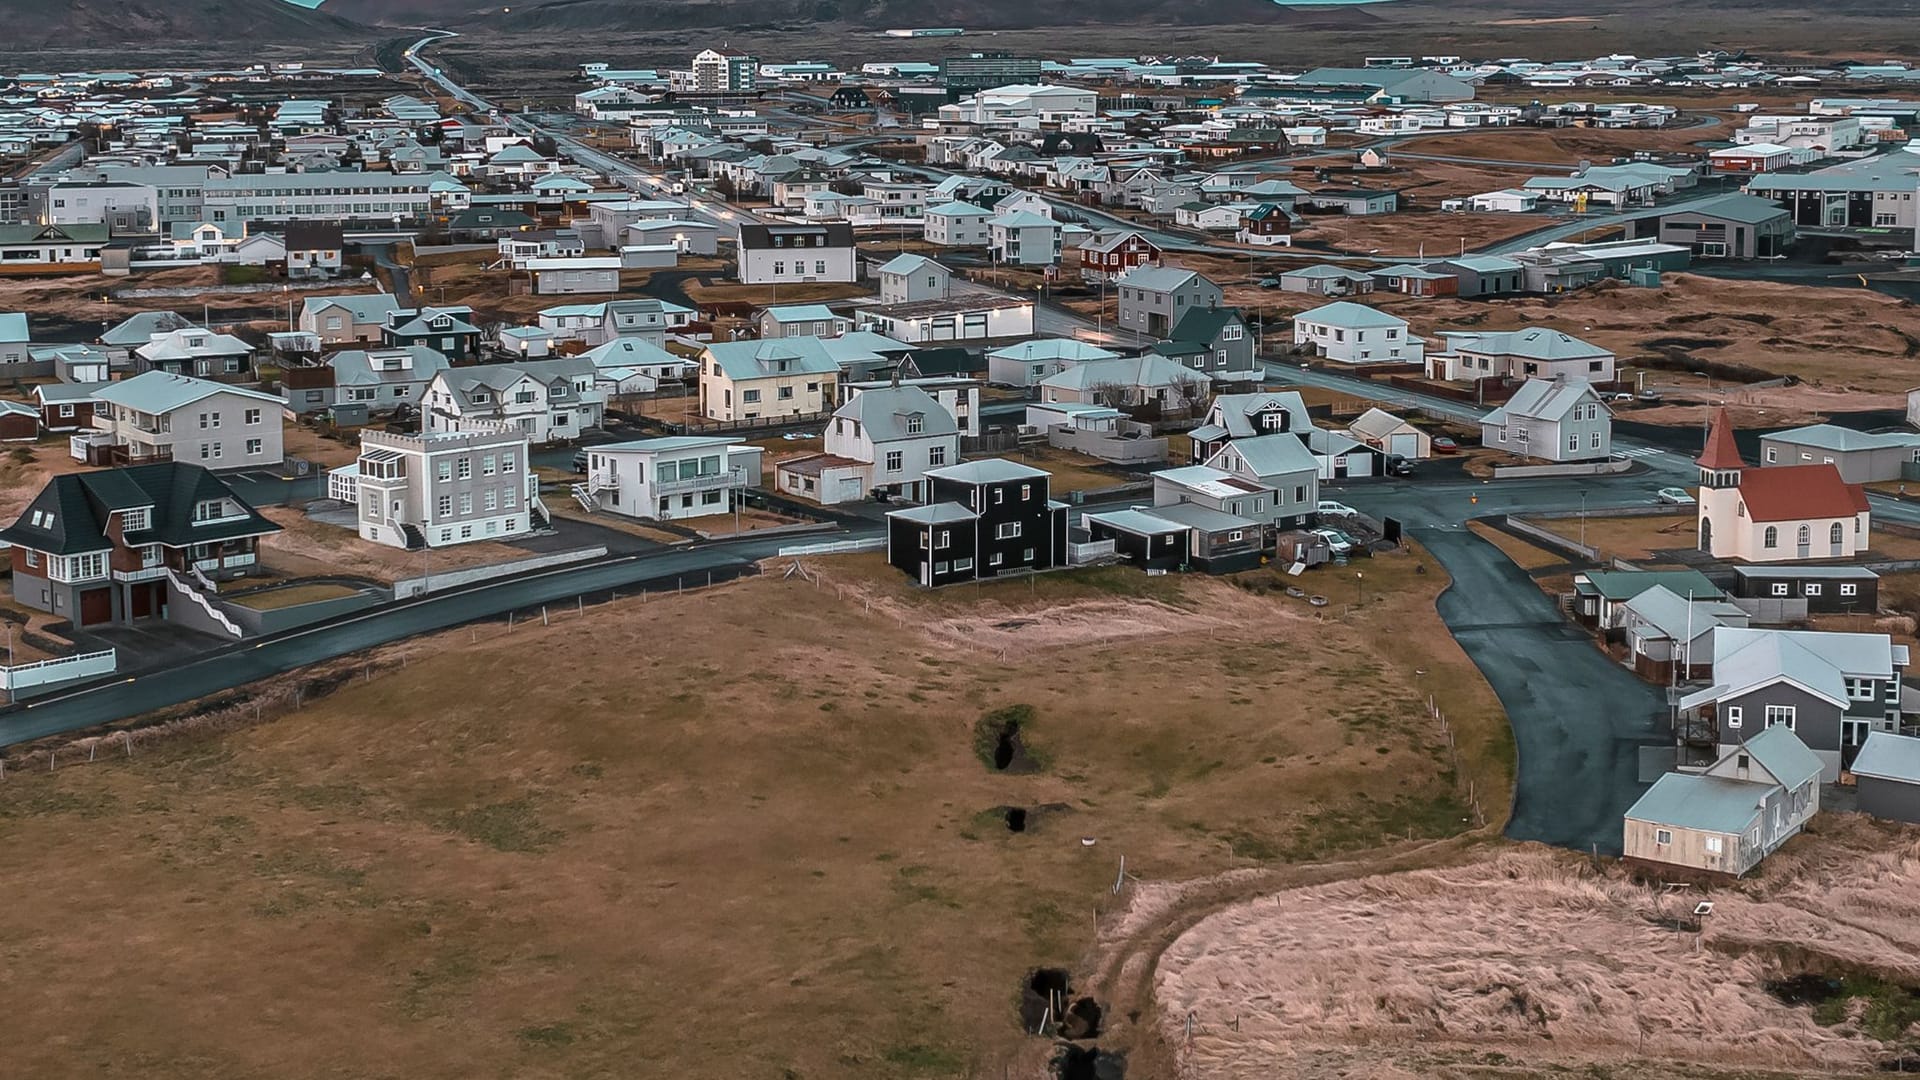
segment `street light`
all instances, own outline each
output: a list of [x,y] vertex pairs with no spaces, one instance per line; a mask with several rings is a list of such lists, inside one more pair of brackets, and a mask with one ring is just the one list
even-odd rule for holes
[[1585,532],[1587,517],[1587,489],[1583,488],[1580,490],[1581,502],[1580,533],[1580,542],[1583,547],[1585,546]]
[[1358,596],[1358,602],[1362,607],[1364,604],[1364,573],[1361,571],[1356,571],[1356,581]]

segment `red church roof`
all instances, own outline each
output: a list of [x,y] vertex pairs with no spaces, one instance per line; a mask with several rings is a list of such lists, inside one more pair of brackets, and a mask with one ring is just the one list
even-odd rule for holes
[[[1846,518],[1870,509],[1862,485],[1846,483],[1835,466],[1830,464],[1764,467],[1745,471],[1738,489],[1750,519],[1764,523],[1841,518]],[[1715,445],[1710,440],[1708,454],[1714,453]],[[1724,465],[1705,466],[1703,454],[1703,467],[1730,468]]]
[[1746,467],[1735,442],[1732,422],[1727,409],[1723,406],[1715,411],[1704,450],[1696,462],[1701,468],[1711,470],[1739,470]]

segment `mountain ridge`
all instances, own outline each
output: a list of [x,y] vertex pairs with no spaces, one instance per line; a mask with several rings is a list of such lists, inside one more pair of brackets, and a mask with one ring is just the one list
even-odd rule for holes
[[375,32],[334,12],[308,9],[280,0],[58,0],[0,0],[0,22],[10,30],[0,41],[0,54],[52,48],[83,48],[201,42],[328,42],[372,37]]
[[1083,0],[947,0],[932,11],[923,0],[535,0],[507,5],[477,3],[473,0],[325,0],[322,9],[356,20],[390,26],[444,25],[448,28],[513,32],[543,30],[682,30],[727,27],[742,29],[799,23],[840,24],[868,29],[921,26],[960,26],[974,31],[1096,24],[1147,25],[1293,24],[1347,18],[1360,14],[1361,6],[1290,8],[1265,0],[1130,0],[1119,13],[1113,4],[1090,4]]

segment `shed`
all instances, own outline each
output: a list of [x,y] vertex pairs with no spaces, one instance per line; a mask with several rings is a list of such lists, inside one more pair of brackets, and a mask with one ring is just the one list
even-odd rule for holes
[[1876,730],[1869,735],[1852,763],[1851,771],[1855,779],[1860,810],[1878,817],[1910,823],[1920,823],[1920,738]]

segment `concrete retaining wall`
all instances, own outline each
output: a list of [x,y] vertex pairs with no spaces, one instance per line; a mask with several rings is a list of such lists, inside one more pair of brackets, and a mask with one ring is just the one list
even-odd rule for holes
[[380,590],[368,589],[351,596],[344,596],[277,609],[261,610],[250,608],[235,602],[221,602],[220,607],[227,616],[240,626],[247,637],[276,633],[380,604],[389,599]]
[[1508,479],[1615,474],[1624,472],[1632,467],[1632,459],[1619,458],[1600,462],[1589,462],[1534,466],[1521,466],[1495,467],[1493,471],[1493,479]]
[[1524,535],[1531,539],[1537,540],[1555,549],[1567,552],[1588,560],[1596,560],[1598,555],[1597,548],[1584,545],[1546,529],[1514,517],[1505,518],[1506,528]]
[[431,592],[605,557],[609,552],[603,545],[542,556],[446,572],[396,581],[393,588],[394,599],[403,599],[424,595]]

